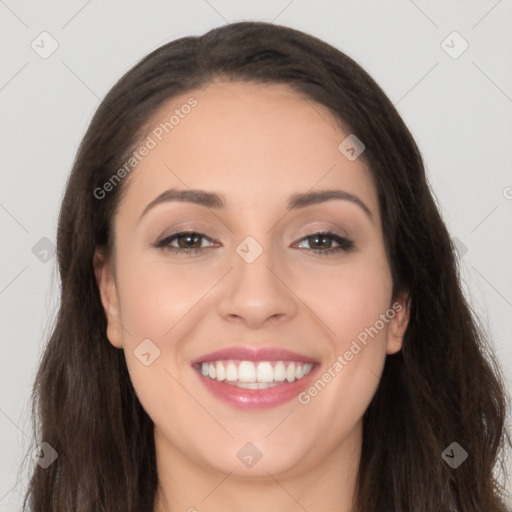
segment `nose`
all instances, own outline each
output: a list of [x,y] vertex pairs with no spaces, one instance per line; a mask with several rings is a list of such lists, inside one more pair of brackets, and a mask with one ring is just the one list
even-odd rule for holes
[[264,250],[255,261],[250,263],[246,261],[237,254],[234,255],[233,262],[234,267],[227,277],[218,306],[219,314],[228,321],[243,323],[250,328],[258,328],[270,323],[279,324],[287,322],[296,315],[298,307],[297,298],[286,278],[284,271],[278,269],[274,262],[273,266],[271,251]]

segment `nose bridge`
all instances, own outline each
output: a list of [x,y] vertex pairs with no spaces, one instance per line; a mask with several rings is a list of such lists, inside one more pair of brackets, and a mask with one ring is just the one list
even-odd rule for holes
[[236,285],[240,284],[240,291],[253,294],[262,293],[273,291],[276,293],[282,292],[277,290],[278,284],[274,275],[277,260],[273,254],[270,241],[270,237],[259,235],[259,242],[254,236],[248,236],[241,241],[236,248],[236,257],[234,260],[234,270]]
[[247,236],[236,248],[236,252],[237,256],[234,262],[235,272],[240,280],[245,280],[251,282],[264,284],[268,285],[267,281],[275,279],[270,269],[276,266],[276,259],[272,252],[269,239],[263,239],[261,245],[253,236]]
[[220,302],[219,313],[225,317],[242,317],[247,323],[255,325],[262,322],[271,317],[292,317],[296,311],[296,304],[293,293],[282,282],[283,277],[279,278],[279,266],[270,246],[270,237],[260,236],[261,243],[252,236],[247,236],[236,247],[233,259],[233,270],[230,274],[229,284]]

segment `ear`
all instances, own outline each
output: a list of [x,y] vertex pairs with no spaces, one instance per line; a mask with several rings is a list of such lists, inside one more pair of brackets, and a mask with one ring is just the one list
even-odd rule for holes
[[403,338],[409,322],[410,306],[410,299],[408,293],[402,293],[392,303],[386,315],[391,318],[387,333],[387,343],[386,354],[394,354],[401,350],[403,342]]
[[122,328],[120,318],[119,298],[115,281],[113,266],[103,252],[97,249],[94,255],[94,265],[97,283],[100,293],[102,303],[107,320],[107,337],[112,345],[117,348],[122,348]]

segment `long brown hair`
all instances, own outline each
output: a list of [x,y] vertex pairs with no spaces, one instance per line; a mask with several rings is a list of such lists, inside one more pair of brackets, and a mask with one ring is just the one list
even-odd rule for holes
[[[240,22],[214,29],[200,37],[185,37],[162,46],[141,60],[115,84],[96,111],[79,149],[67,185],[58,223],[57,249],[61,286],[60,310],[37,372],[33,393],[34,443],[47,442],[59,455],[49,467],[34,466],[23,509],[35,512],[152,512],[158,483],[152,421],[143,409],[132,386],[122,351],[113,347],[106,338],[106,321],[95,276],[93,253],[99,247],[108,252],[112,241],[112,222],[126,179],[100,198],[95,194],[121,166],[141,139],[145,123],[163,103],[173,97],[205,85],[216,79],[287,84],[308,100],[327,106],[343,126],[363,141],[366,147],[363,155],[376,183],[387,253],[390,261],[395,296],[403,290],[410,292],[410,320],[400,352],[387,357],[380,385],[364,416],[362,453],[357,485],[356,508],[358,512],[394,511],[399,512],[425,511],[506,512],[502,488],[494,474],[505,448],[511,445],[505,422],[508,404],[503,377],[486,336],[462,291],[455,249],[430,190],[420,152],[398,112],[375,81],[347,55],[320,40],[293,29],[260,22]],[[454,470],[441,455],[455,441],[468,452],[468,459]]]

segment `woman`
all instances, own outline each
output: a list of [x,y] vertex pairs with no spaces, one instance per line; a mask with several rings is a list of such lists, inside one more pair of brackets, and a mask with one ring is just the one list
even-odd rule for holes
[[460,286],[455,250],[432,196],[418,147],[390,101],[365,71],[346,55],[313,37],[289,28],[245,21],[168,43],[143,59],[112,88],[96,112],[77,155],[62,204],[57,243],[62,286],[60,311],[35,381],[36,437],[43,446],[25,501],[32,511],[254,511],[264,507],[278,511],[505,511],[504,496],[492,472],[509,437],[504,427],[507,402],[501,374]]

